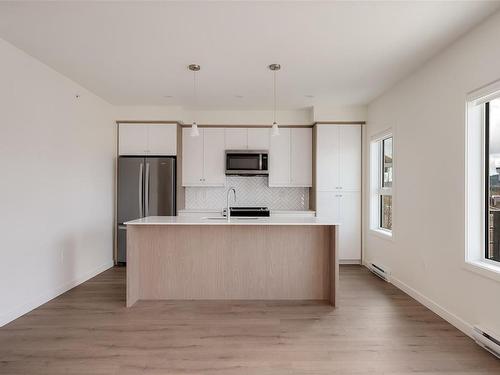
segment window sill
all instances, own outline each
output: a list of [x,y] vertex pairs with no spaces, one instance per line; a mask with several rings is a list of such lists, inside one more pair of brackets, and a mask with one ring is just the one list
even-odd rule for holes
[[498,266],[487,261],[481,260],[469,260],[465,262],[464,268],[469,271],[479,274],[483,276],[500,282],[500,262]]
[[370,229],[370,234],[371,234],[377,237],[388,240],[393,241],[393,236],[392,232],[386,230],[380,229],[372,229],[374,228]]

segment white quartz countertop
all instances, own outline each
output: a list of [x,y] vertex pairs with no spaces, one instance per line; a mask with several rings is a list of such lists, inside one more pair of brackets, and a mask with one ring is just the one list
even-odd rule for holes
[[216,217],[193,217],[171,216],[151,216],[123,223],[127,225],[329,225],[339,225],[339,223],[333,219],[312,217],[272,217],[252,218],[232,217],[229,222],[226,218]]

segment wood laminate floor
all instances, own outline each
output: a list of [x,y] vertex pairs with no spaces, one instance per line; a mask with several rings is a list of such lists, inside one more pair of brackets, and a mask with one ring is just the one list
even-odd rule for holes
[[339,306],[335,311],[325,303],[304,302],[140,302],[130,310],[125,308],[125,268],[115,268],[107,271],[0,329],[0,374],[124,374],[343,374],[500,374],[500,361],[480,348],[455,328],[393,286],[378,279],[364,268],[356,266],[341,266]]

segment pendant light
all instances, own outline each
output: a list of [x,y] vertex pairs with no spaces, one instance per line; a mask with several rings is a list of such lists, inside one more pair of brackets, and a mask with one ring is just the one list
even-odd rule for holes
[[280,133],[276,117],[277,107],[277,96],[276,91],[277,93],[276,82],[276,74],[281,68],[280,64],[272,64],[268,66],[270,67],[269,68],[273,73],[273,103],[274,101],[273,108],[273,120],[271,136],[278,136],[281,134]]
[[[197,99],[197,85],[196,74],[201,68],[201,66],[197,64],[190,64],[189,66],[188,64],[188,69],[193,72],[193,92],[194,106],[196,109]],[[191,128],[190,135],[191,137],[195,137],[199,136],[199,132],[196,120],[194,114],[193,115],[193,120]]]

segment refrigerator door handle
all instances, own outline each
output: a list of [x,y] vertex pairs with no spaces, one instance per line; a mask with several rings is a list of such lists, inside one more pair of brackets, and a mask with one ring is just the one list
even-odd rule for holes
[[139,202],[139,211],[140,217],[143,217],[143,202],[142,198],[143,194],[143,177],[142,179],[143,173],[143,163],[140,164],[139,173],[139,179],[138,177],[139,189],[138,188],[139,194],[138,193]]
[[146,217],[149,216],[149,178],[150,166],[148,162],[146,164],[145,187],[145,215]]

